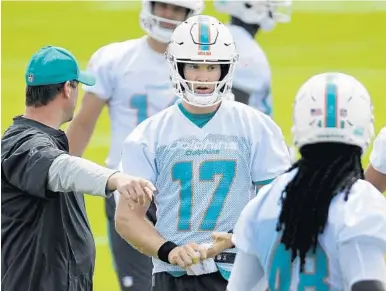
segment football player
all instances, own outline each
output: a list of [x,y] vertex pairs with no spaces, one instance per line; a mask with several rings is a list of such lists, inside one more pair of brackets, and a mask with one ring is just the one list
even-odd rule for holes
[[[70,152],[74,155],[81,156],[92,135],[97,120],[104,106],[108,106],[111,128],[111,140],[106,165],[112,169],[117,169],[121,156],[122,144],[125,138],[137,125],[150,116],[174,104],[177,99],[172,89],[168,71],[168,64],[164,55],[173,30],[177,25],[189,17],[201,13],[204,7],[203,0],[188,0],[184,1],[162,0],[153,1],[143,0],[140,16],[141,27],[147,33],[143,37],[106,45],[97,50],[92,56],[87,69],[96,76],[96,86],[83,86],[85,92],[80,109],[67,132],[70,145]],[[119,196],[115,194],[115,198],[110,198],[105,201],[106,214],[108,219],[108,235],[121,290],[141,291],[150,289],[152,264],[150,258],[139,253],[128,244],[116,233],[114,225],[114,215],[116,203]],[[155,205],[151,206],[147,217],[154,222],[155,212]]]
[[264,286],[265,277],[271,290],[345,290],[358,291],[371,290],[382,291],[386,290],[386,266],[384,258],[386,251],[386,198],[371,184],[364,179],[361,157],[373,138],[373,108],[369,94],[362,84],[353,77],[340,73],[324,73],[310,78],[300,89],[296,97],[293,116],[294,121],[293,130],[294,144],[300,149],[301,157],[287,172],[259,191],[259,195],[248,204],[236,225],[233,240],[239,251],[228,287],[229,291],[249,291],[257,285]]
[[[155,227],[147,222],[144,216],[149,206],[137,204],[131,210],[127,201],[119,200],[116,215],[116,227],[121,236],[146,255],[153,257],[153,291],[181,290],[225,290],[236,252],[231,242],[232,230],[242,210],[251,198],[256,195],[256,188],[268,183],[290,167],[289,156],[281,130],[269,116],[241,103],[227,100],[232,88],[232,79],[238,56],[233,38],[227,27],[213,17],[201,15],[192,17],[178,26],[173,33],[167,52],[174,91],[181,101],[144,121],[126,139],[123,147],[122,166],[124,173],[135,174],[153,181],[158,191],[154,197],[157,208],[157,222]],[[215,238],[213,245],[205,245],[212,242]]]
[[214,5],[218,12],[225,13],[230,15],[230,22],[227,26],[234,38],[240,58],[239,63],[235,70],[233,85],[233,91],[235,100],[249,105],[271,116],[272,116],[272,111],[271,69],[265,53],[258,43],[255,38],[259,31],[268,31],[273,30],[277,23],[285,23],[291,21],[291,14],[292,0],[269,0],[241,1],[215,0]]
[[365,174],[366,180],[373,184],[378,190],[382,193],[386,191],[386,127],[384,127],[376,138],[373,145],[373,149],[370,156],[370,164],[366,170]]

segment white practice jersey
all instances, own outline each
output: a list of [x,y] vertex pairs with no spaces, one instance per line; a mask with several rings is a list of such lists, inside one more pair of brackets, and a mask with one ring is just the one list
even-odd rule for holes
[[233,83],[233,87],[250,94],[249,105],[268,115],[272,116],[272,106],[271,81],[271,70],[265,53],[253,37],[242,27],[234,25],[227,25],[233,37],[236,44],[237,50],[240,56],[238,64],[236,65]]
[[[344,201],[344,193],[339,194],[333,198],[330,205],[328,219],[324,232],[319,237],[316,253],[310,253],[306,258],[304,274],[299,275],[299,258],[296,258],[291,267],[291,254],[280,242],[280,233],[275,230],[281,209],[280,199],[283,191],[298,169],[296,169],[279,177],[275,181],[261,189],[258,196],[250,202],[244,210],[235,228],[234,241],[239,249],[244,253],[257,257],[268,281],[270,290],[327,290],[336,291],[349,290],[350,286],[359,280],[371,279],[386,280],[386,268],[382,253],[386,253],[386,198],[369,183],[363,180],[358,180],[351,189],[347,201]],[[357,261],[353,259],[357,257],[355,251],[363,244],[379,251],[373,262],[371,256],[366,254]],[[356,246],[349,251],[342,254],[343,250],[348,245]],[[238,282],[232,282],[236,288]],[[247,290],[242,288],[229,290]]]
[[83,85],[84,90],[95,94],[107,102],[111,126],[111,144],[106,164],[109,168],[117,168],[121,157],[121,151],[123,142],[126,137],[137,125],[148,117],[162,110],[175,103],[177,98],[173,92],[171,83],[169,77],[170,74],[168,65],[164,55],[156,52],[149,47],[146,35],[142,38],[106,45],[95,52],[90,61],[87,70],[96,76],[96,84],[92,87]]
[[[264,183],[276,177],[290,167],[289,156],[281,130],[269,117],[246,105],[232,101],[223,101],[218,110],[209,122],[201,128],[195,125],[181,110],[181,104],[179,103],[144,121],[126,139],[123,147],[122,168],[125,173],[145,178],[153,182],[158,191],[155,195],[155,202],[157,206],[157,219],[156,228],[163,237],[180,245],[192,242],[207,243],[212,241],[211,237],[212,231],[227,231],[232,230],[242,210],[255,195],[255,184]],[[179,267],[168,264],[154,258],[154,273],[167,271],[177,275],[183,271]],[[218,265],[224,277],[228,278],[232,265],[222,263]]]
[[373,167],[378,171],[384,174],[386,174],[386,127],[384,127],[380,132],[376,138],[373,144],[373,149],[370,156],[370,161]]

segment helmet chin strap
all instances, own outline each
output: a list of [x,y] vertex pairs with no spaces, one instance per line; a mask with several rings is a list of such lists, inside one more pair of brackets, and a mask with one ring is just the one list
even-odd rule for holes
[[231,24],[234,25],[239,26],[243,28],[253,37],[256,35],[260,28],[260,25],[256,24],[248,24],[233,16],[231,16]]
[[222,98],[220,97],[216,98],[218,99],[212,103],[208,104],[204,104],[194,103],[190,100],[188,98],[187,94],[190,94],[185,92],[183,96],[184,96],[183,100],[189,104],[196,107],[204,108],[212,106],[219,104],[222,100]]

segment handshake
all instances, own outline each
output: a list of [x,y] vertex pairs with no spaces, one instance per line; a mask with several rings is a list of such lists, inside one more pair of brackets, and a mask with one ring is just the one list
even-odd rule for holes
[[149,181],[145,179],[137,177],[124,174],[125,173],[117,172],[110,176],[107,182],[107,190],[112,191],[117,190],[126,200],[130,208],[134,210],[135,204],[144,205],[151,202],[153,197],[153,194],[156,190],[155,186]]
[[188,275],[198,275],[215,272],[217,268],[214,262],[213,257],[214,257],[222,252],[226,249],[234,247],[232,241],[232,234],[225,232],[214,232],[212,235],[213,241],[212,243],[202,244],[191,243],[180,246],[176,246],[169,252],[168,257],[168,262],[173,265],[176,265],[182,268],[187,270]]
[[[213,258],[227,249],[234,247],[232,240],[232,234],[227,232],[212,232],[213,243],[205,244],[190,243],[180,246],[176,245],[171,242],[165,242],[158,251],[158,258],[163,261],[180,267],[188,271],[188,275],[199,275],[218,271]],[[156,189],[150,181],[138,177],[130,176],[117,172],[110,176],[107,183],[107,190],[112,191],[117,190],[124,198],[131,209],[134,209],[136,204],[145,205],[150,202]]]

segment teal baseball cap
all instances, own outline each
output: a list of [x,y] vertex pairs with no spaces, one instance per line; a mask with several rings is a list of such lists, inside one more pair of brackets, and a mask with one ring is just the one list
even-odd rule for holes
[[30,86],[36,86],[57,84],[69,81],[75,80],[85,85],[92,86],[95,84],[95,76],[80,70],[78,63],[73,54],[64,48],[52,46],[45,46],[34,54],[29,61],[25,75],[26,84]]

